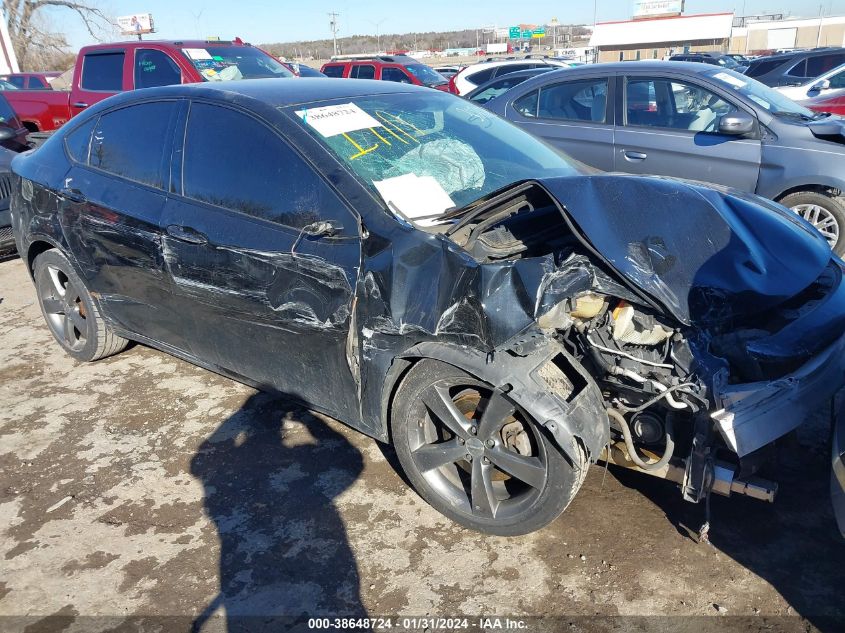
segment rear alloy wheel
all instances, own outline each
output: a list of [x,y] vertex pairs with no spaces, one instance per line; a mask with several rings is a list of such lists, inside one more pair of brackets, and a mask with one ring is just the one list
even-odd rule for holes
[[520,535],[540,529],[561,514],[580,487],[588,466],[580,446],[573,447],[579,463],[571,464],[528,414],[501,392],[468,374],[447,364],[431,360],[422,360],[412,369],[402,382],[394,399],[390,424],[396,451],[405,472],[420,495],[435,508],[456,522],[478,531],[500,535]]
[[835,253],[841,257],[845,252],[845,211],[845,207],[834,197],[816,192],[798,192],[784,197],[780,202],[814,226],[828,242]]
[[85,285],[75,272],[66,257],[56,249],[45,251],[36,258],[34,264],[34,276],[37,294],[42,313],[55,339],[73,358],[84,362],[96,360],[122,351],[129,344],[127,340],[114,334],[102,318]]

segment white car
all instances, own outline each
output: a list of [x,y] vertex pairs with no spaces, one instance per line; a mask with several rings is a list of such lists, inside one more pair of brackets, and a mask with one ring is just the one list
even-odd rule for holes
[[808,80],[802,84],[795,86],[786,86],[776,87],[775,90],[796,101],[799,101],[820,96],[831,91],[845,88],[845,64],[842,64],[813,79]]
[[572,62],[539,57],[476,63],[467,67],[452,77],[450,84],[450,92],[463,96],[483,84],[496,77],[513,72],[547,66],[554,66],[564,68],[572,67]]

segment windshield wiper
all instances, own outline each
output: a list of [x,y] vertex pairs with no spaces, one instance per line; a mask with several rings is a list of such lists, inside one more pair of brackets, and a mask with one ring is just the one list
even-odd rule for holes
[[809,116],[805,114],[799,112],[783,111],[776,111],[772,113],[774,116],[783,117],[796,118],[803,121],[813,121],[818,119],[813,116]]

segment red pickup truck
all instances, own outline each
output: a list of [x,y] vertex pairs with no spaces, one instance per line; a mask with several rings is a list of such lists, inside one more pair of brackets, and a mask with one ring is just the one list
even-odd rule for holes
[[87,107],[119,92],[142,88],[176,84],[251,78],[294,77],[293,73],[273,57],[260,49],[237,40],[229,42],[219,41],[137,41],[93,45],[82,48],[78,55],[70,90],[11,90],[3,92],[24,126],[32,132],[45,132],[54,130]]

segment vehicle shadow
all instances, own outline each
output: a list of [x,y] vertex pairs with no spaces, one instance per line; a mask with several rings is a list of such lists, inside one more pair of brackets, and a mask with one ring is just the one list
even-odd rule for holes
[[[711,545],[772,585],[793,609],[795,614],[802,616],[823,633],[845,631],[845,600],[842,593],[845,586],[845,547],[836,525],[830,503],[830,474],[829,445],[824,442],[825,431],[817,420],[800,438],[789,438],[787,445],[780,448],[777,468],[779,489],[775,502],[771,504],[745,497],[724,498],[714,494],[711,499],[711,525],[709,535]],[[677,489],[667,482],[618,467],[611,467],[610,471],[620,483],[640,493],[661,509],[681,534],[697,540],[697,532],[704,519],[704,503],[694,504],[683,501]],[[699,547],[710,547],[703,542]]]
[[363,469],[363,456],[344,437],[299,406],[286,399],[261,393],[251,396],[240,409],[221,424],[200,446],[191,462],[191,473],[201,481],[205,490],[204,507],[216,527],[220,545],[219,578],[220,591],[193,623],[192,631],[221,630],[219,619],[224,618],[227,631],[273,631],[306,628],[307,618],[317,616],[363,617],[367,614],[360,601],[358,568],[343,525],[333,500],[356,480]]

